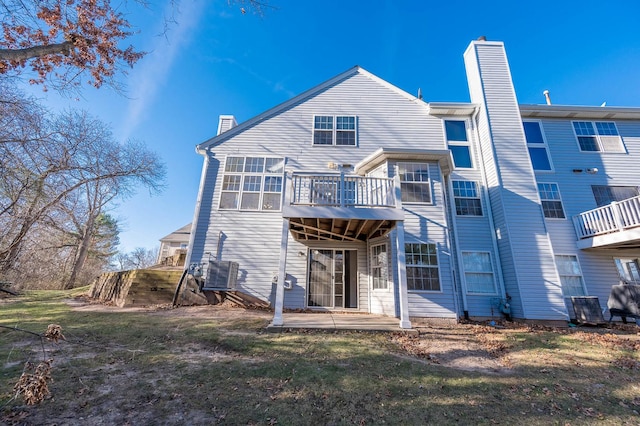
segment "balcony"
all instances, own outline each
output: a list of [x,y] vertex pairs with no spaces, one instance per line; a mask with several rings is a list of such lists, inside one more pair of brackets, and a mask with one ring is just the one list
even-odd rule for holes
[[394,179],[345,175],[344,173],[336,174],[316,174],[294,173],[288,181],[287,195],[283,211],[283,217],[289,219],[291,233],[297,240],[320,240],[363,241],[387,234],[395,225],[397,220],[404,220],[404,215],[396,199],[397,186]]
[[640,248],[640,196],[638,196],[597,208],[580,214],[573,217],[573,222],[578,238],[578,247],[582,249],[595,248]]

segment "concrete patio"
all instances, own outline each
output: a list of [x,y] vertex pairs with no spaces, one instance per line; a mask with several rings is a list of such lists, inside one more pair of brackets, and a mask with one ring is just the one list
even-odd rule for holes
[[267,330],[273,332],[278,332],[289,329],[342,330],[380,331],[389,332],[404,332],[417,333],[417,330],[407,329],[401,329],[399,326],[399,319],[385,316],[366,314],[335,313],[328,312],[324,313],[283,313],[283,319],[284,325],[275,327],[272,323],[267,326]]

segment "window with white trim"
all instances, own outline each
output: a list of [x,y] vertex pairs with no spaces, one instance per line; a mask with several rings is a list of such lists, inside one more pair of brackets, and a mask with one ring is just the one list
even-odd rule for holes
[[445,131],[448,147],[452,154],[455,168],[473,168],[470,145],[467,133],[465,121],[455,120],[445,120]]
[[314,116],[313,145],[326,145],[349,146],[354,146],[357,144],[356,131],[356,116]]
[[625,147],[614,122],[598,122],[574,121],[573,126],[579,145],[581,152],[607,152],[626,153]]
[[388,263],[387,244],[385,243],[373,245],[371,248],[371,265],[372,287],[374,290],[381,289],[388,289]]
[[541,128],[541,123],[537,121],[524,121],[523,124],[529,155],[534,170],[539,171],[551,171],[552,169],[547,145]]
[[461,216],[483,216],[482,209],[477,183],[473,181],[452,180],[452,182],[454,199],[456,212],[456,215]]
[[557,270],[560,278],[562,290],[564,297],[579,296],[585,296],[586,292],[580,266],[577,257],[574,255],[556,255],[555,258]]
[[565,215],[559,190],[558,185],[554,183],[538,183],[537,185],[544,215],[545,218],[565,219]]
[[615,263],[621,280],[627,283],[640,284],[640,264],[638,258],[614,258]]
[[429,163],[398,163],[397,166],[401,184],[401,198],[402,202],[413,203],[431,203],[431,198],[429,172]]
[[226,160],[222,184],[219,209],[236,210],[248,210],[259,211],[280,210],[284,175],[284,159],[268,157],[241,157],[229,156]]
[[497,294],[490,253],[488,252],[468,252],[462,252],[463,266],[467,289],[467,293],[488,294]]
[[405,246],[407,283],[408,290],[421,291],[441,291],[439,276],[437,253],[435,244],[417,243],[406,243]]
[[598,207],[625,200],[640,195],[639,188],[636,186],[614,186],[592,185],[592,190],[596,203]]

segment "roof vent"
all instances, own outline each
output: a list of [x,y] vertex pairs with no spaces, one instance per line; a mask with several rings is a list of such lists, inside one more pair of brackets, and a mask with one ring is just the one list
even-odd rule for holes
[[488,40],[485,38],[487,37],[483,35],[479,37],[478,36],[478,41],[484,41]]
[[546,102],[547,105],[551,105],[552,103],[550,98],[550,94],[549,90],[545,90],[544,89],[543,94],[545,98]]

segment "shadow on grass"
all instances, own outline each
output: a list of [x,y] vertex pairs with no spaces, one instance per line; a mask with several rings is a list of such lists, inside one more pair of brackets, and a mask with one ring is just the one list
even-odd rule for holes
[[[49,322],[60,323],[69,341],[51,346],[54,381],[50,387],[53,397],[40,405],[27,407],[17,400],[8,404],[0,415],[7,424],[23,412],[23,424],[86,424],[101,422],[105,424],[329,424],[538,424],[563,423],[637,424],[640,396],[636,369],[619,367],[614,361],[621,356],[637,360],[637,352],[581,340],[570,334],[516,330],[492,333],[484,329],[463,329],[457,337],[444,331],[424,333],[423,339],[472,339],[482,334],[501,342],[512,364],[512,374],[502,376],[456,370],[408,356],[398,358],[403,349],[387,334],[348,332],[302,332],[275,334],[261,332],[265,320],[245,317],[238,321],[184,317],[178,312],[161,315],[137,312],[115,314],[70,311],[60,300],[34,300],[2,305],[0,324],[16,324],[31,330],[43,330]],[[30,347],[24,336],[0,331],[0,357],[7,364],[23,357]],[[3,368],[0,386],[0,406],[12,398],[11,387],[19,375],[22,367]]]

